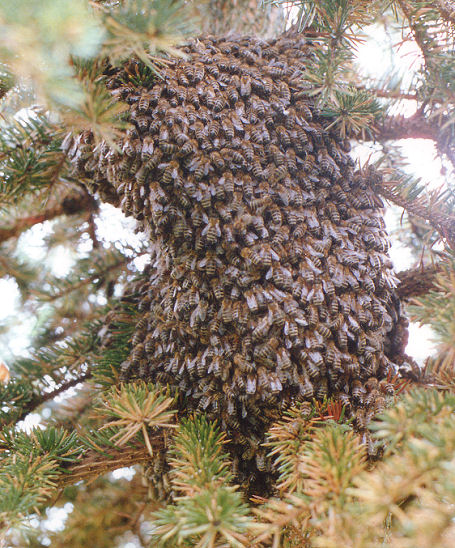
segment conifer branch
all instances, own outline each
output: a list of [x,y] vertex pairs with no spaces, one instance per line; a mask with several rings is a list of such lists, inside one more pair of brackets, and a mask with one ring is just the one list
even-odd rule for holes
[[430,191],[424,193],[423,188],[419,186],[417,182],[407,181],[403,179],[399,180],[382,181],[377,186],[377,192],[387,200],[403,208],[409,213],[423,219],[430,224],[451,247],[455,247],[455,216],[446,201],[447,197],[446,192],[440,189]]
[[[18,422],[24,419],[27,415],[31,413],[44,403],[53,399],[67,390],[91,378],[92,374],[89,370],[63,383],[54,390],[38,395],[35,394],[30,401],[26,403],[24,407],[20,410],[19,414],[14,417],[14,422]],[[5,426],[9,422],[0,420],[0,427]]]
[[455,25],[455,2],[452,0],[436,0],[435,4],[441,15],[444,20],[453,25]]
[[[375,140],[381,141],[390,140],[408,139],[411,138],[428,139],[436,141],[439,139],[439,131],[438,124],[425,118],[419,110],[416,114],[410,117],[405,117],[401,115],[393,116],[387,116],[381,119],[375,126],[375,130],[373,134]],[[361,138],[368,141],[368,133],[367,136]]]
[[61,298],[93,282],[98,279],[102,279],[108,274],[116,271],[116,270],[124,268],[138,257],[143,255],[147,252],[143,252],[129,257],[124,257],[99,270],[76,283],[68,283],[65,287],[58,291],[54,291],[52,294],[42,295],[43,300],[47,302],[51,302]]
[[53,219],[62,215],[71,215],[80,214],[84,212],[92,212],[98,210],[98,205],[94,198],[87,193],[74,192],[71,193],[58,203],[47,208],[42,212],[37,214],[17,219],[12,227],[8,228],[0,228],[0,244],[5,241],[11,238],[17,238],[21,233],[35,225]]
[[405,300],[425,294],[430,291],[437,290],[436,281],[436,275],[441,271],[441,267],[438,265],[427,265],[429,266],[413,268],[400,272],[396,274],[400,282],[397,288],[398,295],[401,300]]
[[416,42],[422,53],[427,68],[431,68],[431,39],[425,31],[423,25],[420,25],[418,21],[418,8],[413,8],[407,0],[397,0],[397,3],[408,22],[410,28],[414,36]]
[[[80,481],[88,481],[106,473],[120,468],[127,467],[142,463],[149,462],[151,458],[147,448],[143,446],[137,446],[135,447],[127,446],[120,449],[111,448],[105,451],[101,454],[93,450],[85,451],[83,456],[77,462],[66,469],[64,474],[59,477],[58,484],[61,488],[71,485]],[[164,438],[163,433],[150,437],[150,445],[157,451],[164,447]]]

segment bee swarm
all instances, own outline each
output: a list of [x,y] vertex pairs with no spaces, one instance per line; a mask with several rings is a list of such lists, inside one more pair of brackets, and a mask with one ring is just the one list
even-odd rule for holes
[[254,459],[260,471],[268,466],[259,445],[265,426],[293,401],[334,396],[356,414],[359,429],[384,405],[384,397],[394,389],[386,380],[396,369],[391,361],[394,329],[400,318],[381,210],[382,204],[373,191],[375,172],[355,172],[348,145],[314,107],[300,76],[312,51],[305,38],[293,36],[267,42],[253,39],[203,38],[181,48],[188,58],[174,60],[161,71],[162,78],[133,86],[130,75],[141,72],[141,65],[134,60],[108,76],[108,87],[115,98],[128,104],[131,125],[115,150],[104,144],[93,147],[91,135],[85,133],[66,145],[80,175],[102,194],[117,195],[124,213],[134,216],[149,233],[155,255],[144,279],[134,287],[142,315],[132,339],[132,351],[122,370],[123,380],[139,378],[177,386],[190,408],[199,409],[218,419],[240,450],[240,460]]

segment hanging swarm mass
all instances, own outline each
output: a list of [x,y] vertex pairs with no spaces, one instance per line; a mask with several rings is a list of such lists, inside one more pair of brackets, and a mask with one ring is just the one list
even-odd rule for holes
[[264,426],[292,401],[334,396],[357,412],[359,428],[383,405],[385,395],[392,389],[386,378],[395,370],[388,357],[399,315],[380,202],[372,189],[374,173],[355,173],[347,142],[340,138],[314,106],[300,77],[312,48],[300,35],[266,42],[252,39],[202,38],[181,49],[188,57],[170,62],[160,78],[135,86],[131,78],[145,68],[133,61],[109,75],[108,86],[114,96],[129,105],[130,128],[116,151],[102,143],[91,154],[91,136],[85,133],[69,145],[69,153],[81,175],[103,193],[117,193],[124,213],[134,216],[149,233],[155,255],[145,278],[135,289],[143,316],[132,339],[132,353],[123,366],[123,379],[140,378],[175,385],[187,398],[189,408],[199,408],[219,418],[232,440],[247,448],[242,459],[256,457],[259,470],[265,466],[263,455],[257,449]]

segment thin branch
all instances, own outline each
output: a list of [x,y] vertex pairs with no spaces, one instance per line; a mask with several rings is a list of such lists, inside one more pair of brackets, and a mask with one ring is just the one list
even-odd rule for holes
[[400,7],[404,15],[408,22],[410,28],[414,36],[415,41],[421,51],[427,68],[430,69],[431,65],[431,60],[430,58],[431,54],[428,47],[428,37],[427,35],[418,24],[418,23],[415,17],[417,14],[406,0],[397,0],[397,3]]
[[455,2],[452,0],[436,0],[435,6],[440,13],[442,18],[451,25],[455,25]]
[[[45,402],[53,399],[62,393],[80,383],[84,382],[92,377],[92,372],[89,371],[82,374],[77,377],[63,383],[50,392],[40,394],[39,396],[35,395],[21,410],[19,414],[14,418],[14,422],[16,423],[22,420]],[[6,421],[0,421],[0,428],[10,423]]]
[[70,215],[79,214],[86,211],[94,212],[98,207],[95,199],[86,193],[82,194],[79,192],[67,196],[59,203],[45,209],[42,213],[18,219],[12,227],[8,228],[0,228],[0,244],[8,239],[18,237],[21,233],[35,225],[53,219],[62,215]]
[[395,99],[400,100],[408,100],[417,101],[418,97],[416,93],[409,93],[401,91],[397,91],[365,86],[361,85],[356,85],[355,88],[360,91],[366,91],[372,93],[378,97],[385,98]]
[[397,276],[400,282],[397,288],[397,292],[400,300],[407,300],[427,293],[430,291],[437,289],[436,282],[436,277],[439,272],[441,272],[441,267],[437,265],[431,265],[429,266],[414,268],[399,272]]
[[52,302],[90,283],[99,278],[101,278],[106,274],[120,268],[124,267],[136,259],[137,258],[147,253],[145,252],[137,254],[131,257],[127,257],[109,266],[105,269],[103,271],[97,272],[79,282],[72,285],[64,289],[57,293],[46,298],[46,302]]
[[377,192],[382,195],[385,199],[403,208],[408,212],[427,221],[441,236],[453,248],[455,248],[455,215],[449,210],[445,210],[438,197],[436,191],[430,192],[429,195],[422,198],[417,198],[410,200],[401,194],[399,188],[400,182],[394,181],[383,181],[377,188]]
[[88,221],[89,229],[88,227],[88,232],[90,237],[92,241],[92,244],[94,249],[98,249],[100,246],[100,242],[97,236],[96,231],[96,227],[94,215],[91,213],[89,216]]
[[375,126],[374,139],[378,141],[406,139],[411,138],[431,139],[437,142],[439,135],[439,128],[437,124],[432,123],[419,112],[414,115],[407,118],[401,115],[386,117],[379,124]]
[[[83,480],[92,480],[101,475],[119,468],[128,467],[140,463],[149,462],[151,458],[147,448],[143,447],[125,447],[125,448],[108,450],[105,454],[98,453],[92,450],[86,451],[78,462],[67,469],[67,474],[61,476],[59,480],[59,486],[63,488]],[[158,451],[164,447],[164,437],[161,432],[149,440],[154,450]]]

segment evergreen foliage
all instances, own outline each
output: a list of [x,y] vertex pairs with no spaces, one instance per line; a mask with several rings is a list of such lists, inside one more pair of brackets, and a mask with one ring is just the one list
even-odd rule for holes
[[[170,546],[357,547],[451,547],[455,545],[455,298],[455,226],[454,191],[455,143],[454,56],[455,4],[448,0],[298,0],[263,3],[221,0],[198,3],[170,0],[25,0],[20,3],[4,0],[0,7],[0,281],[17,292],[18,311],[0,326],[1,353],[0,376],[0,547],[43,546]],[[348,401],[326,397],[289,406],[272,424],[260,449],[273,463],[262,472],[275,489],[270,496],[248,498],[239,482],[229,440],[218,423],[208,419],[203,410],[185,414],[186,394],[165,384],[123,380],[142,311],[137,307],[144,263],[159,261],[160,249],[149,251],[146,234],[115,227],[118,195],[77,179],[68,158],[77,145],[80,163],[92,159],[84,140],[90,135],[96,147],[111,146],[115,151],[128,123],[125,106],[106,85],[118,67],[130,66],[125,87],[160,81],[161,71],[182,53],[178,45],[201,32],[277,35],[285,31],[286,20],[291,33],[305,33],[315,47],[300,78],[306,93],[348,147],[374,142],[375,156],[359,170],[373,181],[376,206],[395,208],[404,218],[399,237],[414,254],[412,269],[398,274],[397,294],[413,320],[432,327],[439,346],[420,368],[410,356],[399,354],[397,374],[381,381],[381,401],[373,421],[366,425],[367,407],[354,418]],[[384,76],[363,70],[355,60],[362,43],[387,32],[393,43],[411,43],[419,53],[421,65],[411,80],[391,70]],[[445,167],[438,189],[406,169],[398,142],[403,139],[428,138]],[[32,317],[28,348],[15,349]],[[67,516],[56,528],[52,522],[53,511],[60,509]],[[403,107],[416,107],[411,117],[402,115]],[[296,20],[286,19],[289,5]],[[39,254],[33,252],[37,237],[40,241]]]

